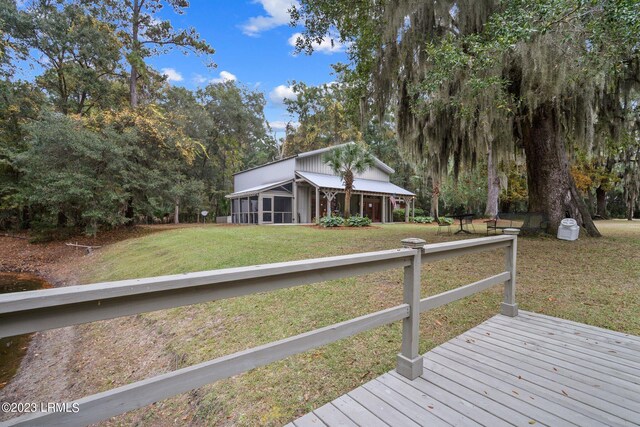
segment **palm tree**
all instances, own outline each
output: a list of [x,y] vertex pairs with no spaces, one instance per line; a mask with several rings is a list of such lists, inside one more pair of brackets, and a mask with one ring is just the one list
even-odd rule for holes
[[342,178],[345,188],[345,205],[344,214],[347,219],[350,215],[350,205],[351,193],[354,188],[354,173],[361,173],[373,166],[375,162],[373,155],[369,152],[364,144],[354,143],[348,143],[334,148],[324,154],[323,161],[332,169],[334,173]]

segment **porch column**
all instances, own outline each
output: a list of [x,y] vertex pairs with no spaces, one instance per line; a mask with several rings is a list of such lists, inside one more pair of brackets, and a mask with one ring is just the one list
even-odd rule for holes
[[332,210],[332,202],[337,195],[337,191],[328,191],[330,190],[324,191],[323,189],[323,194],[326,200],[327,212],[326,211],[327,216],[331,216],[333,215]]
[[415,219],[415,198],[413,198],[412,201],[412,217],[414,221]]
[[247,224],[251,224],[251,212],[250,197],[247,197]]
[[382,196],[382,217],[381,219],[383,224],[386,223],[387,207],[387,198],[386,196]]
[[319,224],[320,216],[320,198],[319,189],[317,186],[315,189],[316,206],[315,204],[315,213],[316,223]]
[[408,197],[404,199],[405,203],[404,202],[405,210],[405,223],[408,223],[409,221],[410,202],[410,200]]
[[231,198],[230,201],[230,207],[231,223],[234,223],[233,210],[234,199]]
[[364,195],[362,194],[360,194],[360,217],[363,217],[364,201]]
[[293,218],[292,219],[292,223],[297,223],[298,202],[297,191],[297,184],[295,180],[293,182],[293,191],[292,210],[292,214]]
[[259,193],[258,198],[258,224],[261,225],[263,224],[263,205],[262,207],[263,199],[263,194],[261,193]]

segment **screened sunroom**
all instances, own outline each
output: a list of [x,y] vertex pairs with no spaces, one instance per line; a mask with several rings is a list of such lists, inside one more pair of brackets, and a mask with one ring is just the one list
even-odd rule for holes
[[227,196],[231,201],[231,218],[233,223],[240,224],[284,224],[293,223],[293,181],[282,181],[263,185],[247,189],[243,191],[231,194]]

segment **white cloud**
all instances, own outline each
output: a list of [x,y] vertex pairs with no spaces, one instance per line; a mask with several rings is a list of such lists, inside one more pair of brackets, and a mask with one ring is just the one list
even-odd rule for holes
[[168,81],[170,81],[179,82],[183,80],[183,77],[179,72],[172,68],[162,68],[161,70],[163,75],[166,76]]
[[237,80],[237,76],[227,71],[221,71],[219,75],[219,77],[211,79],[210,82],[213,83],[221,83],[229,81],[233,81]]
[[200,74],[194,74],[193,78],[192,79],[194,83],[198,84],[202,84],[208,81],[208,79],[204,76]]
[[254,0],[255,3],[261,4],[268,16],[263,16],[251,17],[246,23],[241,26],[243,33],[250,36],[258,36],[260,32],[266,31],[279,26],[289,24],[291,18],[288,11],[292,6],[300,7],[297,0]]
[[272,102],[276,104],[283,104],[285,99],[296,99],[297,96],[291,86],[279,85],[270,92],[269,96]]
[[288,125],[293,126],[291,127],[296,128],[300,126],[300,122],[295,122],[275,121],[270,121],[269,124],[272,130],[274,131],[281,132],[286,130],[287,126]]
[[[327,54],[339,53],[345,51],[345,44],[339,42],[336,36],[329,35],[331,36],[326,37],[319,43],[314,43],[313,47],[315,51]],[[296,40],[303,35],[299,32],[293,34],[288,40],[288,44],[293,47],[296,47]]]

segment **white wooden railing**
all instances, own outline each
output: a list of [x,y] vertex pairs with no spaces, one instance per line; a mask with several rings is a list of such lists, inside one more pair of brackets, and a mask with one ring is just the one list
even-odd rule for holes
[[[380,311],[150,378],[76,400],[78,412],[45,412],[23,415],[0,424],[14,426],[38,425],[57,426],[87,425],[261,366],[383,325],[402,320],[402,346],[397,358],[397,372],[413,380],[422,374],[423,361],[418,352],[420,313],[468,296],[504,282],[504,299],[500,313],[510,316],[518,315],[515,300],[515,274],[517,239],[514,235],[490,237],[426,245],[424,239],[403,239],[403,248],[367,253],[175,275],[24,292],[0,295],[0,338],[158,310],[235,297],[399,268],[404,268],[404,295],[402,304]],[[506,268],[503,272],[471,284],[420,300],[421,283],[420,274],[422,264],[457,256],[497,249],[505,249]]]

